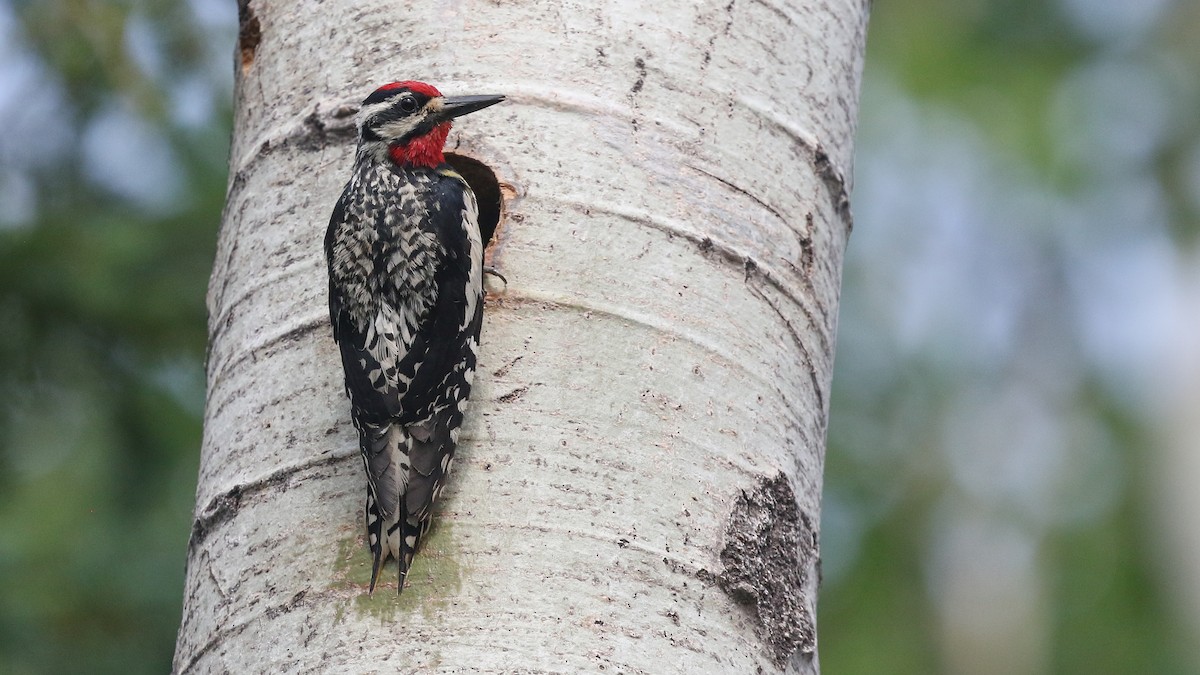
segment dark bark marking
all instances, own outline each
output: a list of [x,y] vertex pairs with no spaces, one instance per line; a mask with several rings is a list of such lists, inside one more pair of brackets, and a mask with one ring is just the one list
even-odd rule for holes
[[[192,671],[204,656],[215,649],[223,645],[227,640],[244,632],[259,617],[254,617],[242,623],[216,629],[209,640],[189,658],[187,662],[173,672],[182,675]],[[329,600],[329,593],[314,593],[306,604],[305,598],[311,596],[308,590],[300,590],[282,605],[267,608],[264,614],[267,619],[273,619],[282,614],[289,613],[306,605],[313,604],[313,599],[319,600]]]
[[846,187],[846,182],[844,177],[834,164],[822,145],[818,144],[812,149],[814,165],[818,175],[822,180],[834,201],[834,205],[839,217],[844,223],[848,232],[853,230],[853,221],[849,197]]
[[636,57],[634,63],[637,73],[637,77],[631,89],[631,93],[635,94],[641,91],[645,83],[647,72],[645,61],[642,57]]
[[303,150],[318,151],[333,143],[342,143],[355,140],[358,131],[352,116],[358,108],[344,105],[331,111],[314,111],[304,118],[302,126],[290,134],[287,140]]
[[720,555],[723,570],[714,577],[706,572],[700,574],[717,585],[735,601],[754,612],[762,635],[771,651],[772,660],[782,668],[797,652],[809,657],[815,652],[815,620],[805,603],[805,588],[809,585],[808,570],[817,553],[816,535],[810,518],[799,510],[794,492],[787,477],[781,472],[770,478],[761,478],[751,491],[743,491],[733,508],[725,534],[725,545]]
[[238,0],[238,11],[239,27],[238,44],[243,75],[248,71],[254,61],[257,48],[261,42],[262,36],[261,24],[250,5],[250,0]]
[[810,277],[815,260],[815,250],[812,235],[814,231],[814,216],[812,212],[805,213],[805,230],[806,234],[800,239],[801,249],[801,258],[800,262],[806,279]]
[[275,607],[270,607],[266,610],[265,615],[268,619],[273,619],[282,614],[290,613],[296,609],[307,594],[307,590],[301,590],[293,595],[291,599],[283,604]]
[[[768,305],[783,323],[794,343],[800,352],[808,374],[814,393],[817,398],[818,408],[822,415],[825,420],[825,396],[820,383],[811,354],[804,341],[783,311],[762,292],[756,288],[751,287],[752,291]],[[809,319],[811,324],[816,325],[810,315]],[[826,350],[827,346],[822,345]],[[828,354],[828,350],[823,353]]]
[[[322,329],[328,329],[329,321],[326,315],[321,316],[294,327],[282,334],[273,336],[260,345],[245,346],[234,354],[226,356],[224,361],[213,359],[211,352],[206,361],[206,371],[210,378],[209,391],[213,391],[224,379],[226,374],[246,361],[257,361],[260,353],[269,350],[281,343],[299,340],[309,333]],[[216,419],[229,399],[224,399],[215,408],[211,419]],[[258,288],[235,301],[235,306],[258,290]],[[232,307],[226,315],[225,322],[232,322]],[[210,336],[209,345],[216,344],[216,338]]]
[[271,487],[285,483],[295,475],[306,470],[328,466],[352,457],[344,455],[332,455],[297,465],[284,467],[259,480],[237,484],[211,499],[202,511],[195,517],[188,545],[189,554],[218,526],[232,519],[242,507],[245,498],[262,492]]
[[509,362],[498,369],[493,374],[494,377],[499,378],[506,376],[510,369],[523,359],[525,355],[518,355]]
[[497,398],[497,402],[506,404],[514,402],[522,397],[528,392],[529,388],[528,386],[521,386]]

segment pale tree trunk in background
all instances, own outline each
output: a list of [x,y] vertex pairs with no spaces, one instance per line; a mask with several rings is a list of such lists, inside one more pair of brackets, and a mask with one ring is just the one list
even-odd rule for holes
[[[866,0],[744,0],[581,3],[515,2],[362,3],[248,0],[243,6],[232,176],[210,291],[211,334],[205,435],[175,670],[183,672],[508,672],[739,673],[816,671],[817,526],[841,261],[850,223],[846,197],[866,20]],[[365,594],[370,565],[361,524],[365,484],[328,322],[322,240],[329,213],[351,167],[353,139],[348,112],[378,84],[397,79],[424,79],[448,94],[505,93],[508,102],[460,120],[449,143],[497,172],[506,209],[489,256],[510,283],[489,285],[477,385],[454,472],[404,595],[396,598],[393,566],[373,597]]]

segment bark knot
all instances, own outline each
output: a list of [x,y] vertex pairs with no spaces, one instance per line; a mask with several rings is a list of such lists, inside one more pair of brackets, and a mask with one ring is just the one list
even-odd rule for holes
[[761,478],[750,491],[744,490],[734,505],[725,534],[725,545],[720,555],[723,570],[712,580],[736,602],[753,611],[774,662],[782,668],[797,652],[810,658],[815,650],[815,624],[811,608],[806,601],[806,590],[809,586],[809,570],[817,554],[816,535],[811,519],[800,511],[788,478],[781,472],[770,478]]

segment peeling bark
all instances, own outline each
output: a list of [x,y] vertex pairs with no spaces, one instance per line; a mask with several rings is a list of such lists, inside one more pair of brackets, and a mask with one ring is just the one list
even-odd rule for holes
[[[240,1],[242,23],[229,191],[209,293],[210,327],[206,421],[183,613],[174,662],[176,672],[817,672],[816,603],[820,485],[842,253],[851,226],[847,193],[866,17],[866,0],[738,0],[580,5],[525,2],[366,6],[339,0],[281,2]],[[330,211],[351,168],[355,104],[380,82],[425,79],[449,94],[505,93],[507,102],[458,123],[447,148],[473,167],[497,220],[487,258],[508,280],[489,279],[477,383],[453,473],[403,597],[386,585],[367,596],[370,561],[363,539],[364,478],[327,322],[322,238]]]

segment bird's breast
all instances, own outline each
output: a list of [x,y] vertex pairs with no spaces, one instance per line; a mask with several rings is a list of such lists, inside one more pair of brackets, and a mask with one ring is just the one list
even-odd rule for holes
[[392,171],[373,171],[361,172],[351,184],[344,207],[345,218],[334,234],[333,243],[334,268],[344,272],[335,280],[341,287],[351,315],[364,326],[385,310],[395,310],[411,320],[419,321],[434,303],[437,296],[436,274],[444,252],[436,232],[430,225],[427,200],[421,197],[429,190],[428,181],[419,176],[405,176]]

